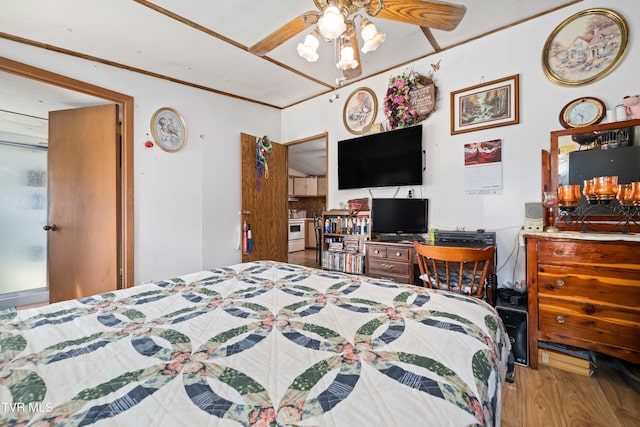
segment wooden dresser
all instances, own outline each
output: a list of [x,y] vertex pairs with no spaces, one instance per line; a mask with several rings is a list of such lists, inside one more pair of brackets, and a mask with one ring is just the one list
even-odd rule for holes
[[366,250],[366,274],[371,277],[387,279],[401,283],[414,284],[414,259],[415,255],[413,245],[414,244],[372,241],[365,242]]
[[617,234],[562,232],[558,233],[536,233],[526,234],[530,364],[531,368],[538,369],[538,341],[553,342],[587,349],[616,357],[636,364],[640,362],[640,234]]

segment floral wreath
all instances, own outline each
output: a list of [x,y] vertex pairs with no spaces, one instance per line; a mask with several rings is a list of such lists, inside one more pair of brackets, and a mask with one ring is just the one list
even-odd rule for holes
[[400,128],[413,125],[418,121],[417,113],[410,102],[410,91],[417,86],[413,73],[408,75],[404,73],[390,78],[388,89],[384,98],[384,106],[383,111],[388,119],[391,129]]
[[[433,83],[432,78],[413,72],[401,74],[390,78],[388,89],[384,98],[384,106],[383,111],[387,118],[391,129],[406,127],[411,126],[427,118],[430,112],[425,113],[419,113],[411,103],[411,93],[413,90]],[[433,89],[437,94],[437,89]]]

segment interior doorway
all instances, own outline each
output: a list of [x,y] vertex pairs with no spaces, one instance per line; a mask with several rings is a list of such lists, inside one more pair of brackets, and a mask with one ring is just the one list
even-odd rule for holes
[[133,97],[96,86],[11,60],[0,56],[0,72],[4,72],[54,86],[103,99],[107,102],[111,102],[119,104],[121,108],[121,113],[120,117],[122,142],[120,152],[122,167],[120,177],[122,185],[122,196],[120,201],[122,224],[121,222],[122,254],[122,287],[129,287],[134,285],[134,249],[133,245],[134,227],[133,202]]
[[319,247],[318,236],[315,230],[316,224],[316,218],[322,217],[322,213],[327,207],[327,171],[328,133],[319,134],[287,143],[288,196],[287,203],[288,238],[289,262],[296,264],[308,266],[319,266]]

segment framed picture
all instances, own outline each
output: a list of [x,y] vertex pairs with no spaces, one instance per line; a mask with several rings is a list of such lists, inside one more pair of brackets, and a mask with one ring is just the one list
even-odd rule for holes
[[628,25],[624,18],[618,13],[608,9],[594,8],[577,13],[564,20],[548,37],[542,52],[542,63],[544,72],[551,81],[557,84],[567,86],[578,86],[587,84],[600,79],[615,69],[622,59],[627,49],[629,33]]
[[169,152],[176,152],[182,149],[186,143],[187,135],[187,128],[184,119],[176,110],[164,106],[155,112],[151,120],[151,129],[153,138],[156,144],[163,150]]
[[375,120],[377,113],[377,99],[373,91],[369,88],[361,87],[351,93],[345,104],[343,112],[343,120],[345,128],[351,133],[356,134],[362,134],[372,125]]
[[484,129],[515,124],[519,123],[519,74],[511,76],[451,92],[451,135]]

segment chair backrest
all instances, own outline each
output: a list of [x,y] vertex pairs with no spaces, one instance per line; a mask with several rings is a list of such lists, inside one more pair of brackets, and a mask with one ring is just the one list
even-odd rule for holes
[[478,297],[483,297],[485,283],[490,266],[493,262],[495,251],[495,247],[478,248],[454,247],[427,245],[414,242],[414,246],[421,275],[419,275],[426,287],[445,290]]

